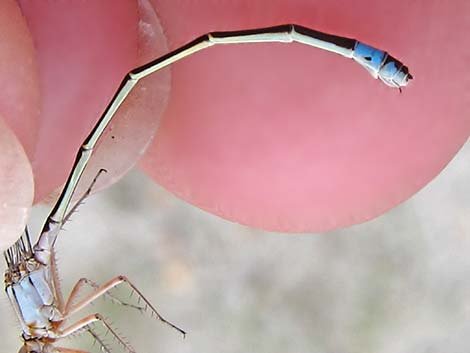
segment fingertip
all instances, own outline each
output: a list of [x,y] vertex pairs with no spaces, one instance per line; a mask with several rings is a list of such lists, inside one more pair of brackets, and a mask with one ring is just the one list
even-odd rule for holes
[[[154,136],[159,126],[161,116],[166,107],[170,90],[170,70],[164,69],[139,81],[122,104],[101,138],[99,144],[90,161],[81,183],[80,189],[84,191],[101,168],[106,168],[108,173],[99,179],[93,191],[97,191],[117,181],[131,169],[143,155]],[[138,18],[135,24],[137,31],[137,62],[129,70],[149,62],[168,52],[167,42],[160,23],[154,9],[147,0],[138,0]]]
[[135,0],[116,1],[112,0],[68,2],[42,2],[18,0],[34,40],[39,70],[41,97],[41,113],[37,147],[32,162],[36,185],[35,201],[40,201],[65,181],[80,145],[100,116],[119,85],[126,72],[135,66],[137,55],[137,37],[136,33],[137,13]]
[[33,198],[34,186],[31,166],[22,145],[11,130],[6,124],[0,115],[0,149],[2,152],[0,160],[0,197],[1,201],[0,208],[0,252],[9,247],[21,234],[26,224]]
[[21,142],[29,158],[33,158],[37,137],[40,101],[38,75],[33,42],[25,20],[16,1],[10,0],[0,1],[0,31],[2,39],[0,43],[0,86],[2,90],[0,97],[0,113]]
[[[470,27],[466,17],[466,2],[461,0],[429,7],[424,0],[414,2],[412,6],[406,1],[359,1],[338,5],[329,1],[307,2],[237,1],[220,4],[208,1],[186,4],[153,0],[162,20],[172,50],[208,31],[250,28],[293,22],[323,31],[360,39],[382,49],[403,60],[417,78],[401,95],[373,79],[353,62],[323,51],[298,45],[264,44],[217,47],[197,54],[173,66],[171,99],[155,141],[150,147],[142,163],[143,169],[160,184],[191,203],[233,221],[269,230],[299,232],[330,230],[366,221],[379,215],[407,199],[434,178],[452,158],[468,137],[469,75],[465,75],[469,50],[465,36]],[[433,55],[448,51],[452,56]]]
[[2,91],[0,98],[0,161],[0,251],[4,250],[16,240],[24,229],[32,202],[34,185],[31,167],[28,157],[32,159],[36,143],[39,109],[39,95],[37,69],[34,54],[34,48],[28,28],[16,1],[10,0],[0,1],[0,31],[2,39],[0,43],[0,84]]

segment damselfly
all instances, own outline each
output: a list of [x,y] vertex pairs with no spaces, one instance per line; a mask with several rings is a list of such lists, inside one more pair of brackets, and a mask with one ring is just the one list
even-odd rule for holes
[[[56,346],[57,341],[80,332],[87,332],[99,343],[102,351],[111,352],[109,348],[96,331],[97,324],[103,326],[127,352],[134,352],[133,348],[118,334],[100,314],[90,315],[72,324],[68,324],[71,315],[79,311],[100,297],[105,296],[121,304],[130,306],[139,310],[147,310],[163,322],[184,335],[184,331],[164,319],[151,304],[125,276],[119,276],[100,286],[89,280],[83,278],[75,284],[67,300],[64,300],[58,284],[57,268],[54,253],[54,246],[58,235],[62,227],[79,203],[88,196],[95,181],[104,170],[100,171],[86,192],[75,204],[71,205],[74,193],[97,143],[121,104],[139,80],[184,58],[201,50],[217,44],[231,44],[273,42],[296,42],[336,53],[354,60],[387,85],[401,90],[412,78],[407,67],[384,51],[369,46],[356,40],[324,33],[300,26],[291,24],[267,28],[226,32],[213,32],[200,37],[189,43],[147,64],[130,71],[123,80],[119,88],[96,125],[81,146],[70,174],[56,204],[48,216],[36,243],[32,245],[27,228],[18,241],[4,252],[7,268],[5,274],[5,289],[21,325],[23,345],[20,349],[20,353],[50,353],[55,352],[84,353],[83,351],[67,349]],[[136,293],[143,303],[143,307],[122,302],[108,291],[121,284],[127,285]],[[93,293],[76,302],[80,289],[88,285],[93,289]]]

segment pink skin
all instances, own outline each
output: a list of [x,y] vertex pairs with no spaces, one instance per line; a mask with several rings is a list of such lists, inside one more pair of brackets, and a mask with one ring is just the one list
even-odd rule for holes
[[34,52],[31,39],[26,24],[23,20],[21,14],[14,1],[0,1],[0,31],[2,39],[0,43],[0,84],[2,91],[0,98],[0,148],[2,152],[0,158],[0,250],[4,249],[13,242],[23,230],[33,198],[33,183],[31,167],[26,154],[32,156],[36,139],[37,122],[39,105],[39,94],[37,83],[36,67],[34,63]]
[[[355,37],[388,50],[407,64],[416,78],[402,95],[369,77],[363,69],[343,58],[311,48],[287,44],[212,48],[172,67],[171,74],[167,71],[153,77],[126,103],[120,118],[100,147],[87,178],[93,177],[100,166],[110,171],[101,181],[101,188],[121,177],[139,158],[155,133],[163,109],[167,108],[157,136],[141,163],[144,170],[170,191],[196,205],[228,219],[261,228],[294,232],[326,230],[361,222],[379,215],[412,195],[440,172],[467,138],[469,131],[470,76],[466,75],[470,48],[465,37],[470,27],[468,2],[462,0],[452,1],[452,6],[436,1],[375,1],[338,2],[324,1],[275,2],[271,1],[183,2],[152,0],[156,13],[146,0],[59,2],[18,1],[29,26],[28,30],[15,2],[11,0],[0,3],[0,31],[8,41],[1,43],[0,77],[11,89],[8,98],[0,97],[0,114],[18,137],[32,162],[35,182],[35,201],[41,200],[64,182],[78,146],[97,119],[126,71],[188,41],[205,32],[295,22],[329,32]],[[31,195],[32,185],[30,178],[19,178],[7,183],[0,181],[2,202],[16,202],[23,211],[2,216],[2,223],[21,228],[25,221],[24,209],[30,206],[30,199],[17,195]],[[18,174],[29,175],[26,160],[18,157]],[[2,249],[17,237],[0,232]],[[3,149],[21,149],[18,143],[2,143]],[[1,154],[0,163],[9,166],[13,163]]]

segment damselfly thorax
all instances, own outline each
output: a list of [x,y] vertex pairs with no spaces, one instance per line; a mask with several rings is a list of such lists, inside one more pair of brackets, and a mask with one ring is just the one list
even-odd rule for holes
[[[54,255],[54,246],[61,228],[80,202],[89,195],[95,181],[105,169],[101,170],[87,190],[73,206],[71,202],[78,184],[97,143],[121,104],[139,80],[203,49],[219,44],[230,44],[276,42],[296,42],[332,52],[354,60],[366,69],[375,78],[379,79],[388,86],[401,90],[412,78],[407,67],[386,52],[352,39],[328,34],[297,25],[288,24],[275,27],[227,32],[215,32],[204,35],[185,45],[147,64],[133,70],[127,74],[113,98],[96,125],[80,147],[70,174],[57,202],[50,213],[34,246],[33,246],[26,228],[19,240],[4,253],[7,267],[5,274],[5,289],[19,321],[21,325],[23,345],[19,353],[83,352],[56,346],[57,341],[81,332],[86,332],[98,342],[102,351],[111,351],[95,328],[100,325],[115,338],[125,351],[134,352],[133,348],[122,338],[100,314],[89,315],[74,323],[67,323],[71,315],[78,312],[98,298],[104,296],[121,305],[142,311],[147,311],[158,319],[184,335],[185,332],[162,317],[155,308],[125,276],[119,276],[102,285],[98,285],[90,280],[83,278],[76,283],[67,299],[63,298],[58,282],[57,268]],[[119,285],[126,285],[140,298],[142,306],[124,302],[113,296],[109,291]],[[80,289],[86,286],[91,287],[94,291],[89,295],[79,300]]]

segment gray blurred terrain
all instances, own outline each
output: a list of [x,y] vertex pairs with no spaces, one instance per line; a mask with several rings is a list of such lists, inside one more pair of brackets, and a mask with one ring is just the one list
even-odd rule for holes
[[[166,317],[189,332],[186,339],[144,314],[100,300],[88,312],[102,312],[129,340],[138,352],[289,353],[305,352],[336,353],[467,353],[470,347],[470,148],[468,144],[441,175],[409,201],[371,222],[326,234],[285,235],[259,231],[222,220],[180,201],[138,172],[133,172],[116,186],[90,198],[73,218],[59,240],[58,255],[64,292],[68,293],[75,281],[84,276],[102,283],[119,274],[126,274],[146,295]],[[19,345],[19,329],[5,296],[0,298],[0,353],[17,352]],[[85,335],[64,343],[69,346],[99,352]],[[35,210],[32,223],[36,231],[49,209],[43,207]],[[129,291],[123,288],[115,294],[125,299],[129,298]]]

